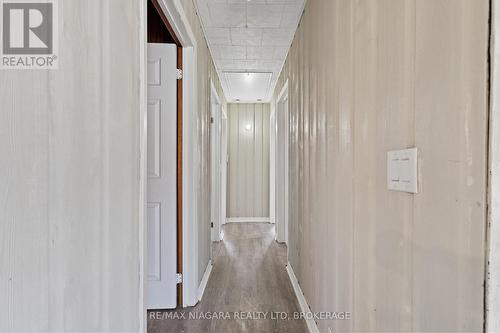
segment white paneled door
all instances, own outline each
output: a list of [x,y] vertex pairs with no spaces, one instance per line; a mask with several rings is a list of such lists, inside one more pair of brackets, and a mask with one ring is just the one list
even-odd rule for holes
[[146,303],[148,309],[167,309],[176,307],[176,285],[177,261],[176,210],[176,148],[177,144],[176,123],[176,110],[177,106],[176,95],[176,69],[177,59],[176,44],[148,44],[148,59],[147,72],[148,88],[147,129],[148,133],[147,170],[148,174],[147,193],[147,278]]

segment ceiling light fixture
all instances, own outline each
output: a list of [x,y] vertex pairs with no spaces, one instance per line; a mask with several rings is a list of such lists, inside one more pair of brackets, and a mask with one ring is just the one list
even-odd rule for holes
[[248,122],[245,126],[245,130],[247,131],[251,131],[252,129],[252,125],[249,123]]
[[[241,99],[241,101],[257,101],[258,98],[265,100],[269,93],[271,78],[272,80],[272,73],[264,73],[246,71],[242,72],[224,72],[227,85],[228,85],[229,95],[230,100]],[[244,126],[242,123],[241,129],[243,130]]]

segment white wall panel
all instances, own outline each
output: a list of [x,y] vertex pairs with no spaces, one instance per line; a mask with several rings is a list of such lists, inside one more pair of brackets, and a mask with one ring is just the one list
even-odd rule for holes
[[[0,201],[2,208],[0,215],[0,332],[109,332],[136,332],[141,329],[139,275],[140,238],[139,211],[139,134],[141,101],[140,96],[140,70],[145,32],[141,16],[144,1],[107,0],[89,5],[87,0],[59,2],[60,52],[59,69],[54,71],[2,71],[0,75]],[[192,168],[198,171],[196,179],[198,238],[196,249],[199,260],[198,277],[200,282],[210,257],[210,238],[208,194],[208,163],[209,81],[214,81],[221,96],[221,88],[192,1],[182,1],[184,10],[197,40],[197,107],[198,151],[194,152],[198,164]],[[150,76],[157,81],[162,78]]]
[[210,82],[213,81],[222,105],[224,106],[226,102],[223,96],[221,85],[201,27],[199,18],[193,1],[181,1],[181,3],[197,43],[197,81],[196,93],[197,95],[197,106],[196,123],[192,125],[196,130],[196,147],[200,148],[194,152],[195,165],[192,166],[195,171],[196,215],[196,221],[198,233],[197,238],[198,242],[197,247],[198,264],[197,275],[199,284],[202,280],[203,276],[209,262],[211,254],[210,206],[210,141],[209,137],[210,115]]
[[141,101],[140,94],[140,73],[144,22],[141,17],[143,1],[109,0],[90,3],[85,0],[59,1],[59,70],[2,70],[0,76],[0,220],[0,332],[7,332],[136,332],[140,330],[140,296],[139,266],[141,226],[139,222],[139,134]]
[[269,126],[270,104],[240,104],[228,104],[229,132],[229,155],[228,178],[228,217],[269,217]]
[[[451,0],[318,0],[308,2],[275,92],[275,96],[288,79],[290,92],[290,229],[289,260],[313,311],[352,311],[352,321],[318,321],[319,331],[349,332],[482,332],[485,265],[487,116],[488,76],[487,70],[489,1]],[[415,195],[388,191],[386,187],[386,151],[414,146],[420,149],[419,165],[420,193]]]

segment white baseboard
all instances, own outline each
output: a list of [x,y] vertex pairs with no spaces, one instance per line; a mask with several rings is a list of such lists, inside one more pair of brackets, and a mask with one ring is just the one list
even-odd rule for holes
[[226,218],[226,223],[243,223],[247,222],[258,223],[270,223],[270,218],[266,217],[233,217],[231,218]]
[[[309,306],[301,289],[297,279],[289,262],[286,267],[287,272],[291,282],[300,306],[300,311],[304,313],[311,313]],[[308,329],[309,333],[320,333],[316,323],[313,319],[305,319]],[[310,315],[305,317],[311,317]]]
[[197,294],[198,300],[199,301],[201,301],[202,298],[205,290],[211,273],[212,267],[213,266],[211,260],[210,260],[207,266],[203,277],[199,286]]

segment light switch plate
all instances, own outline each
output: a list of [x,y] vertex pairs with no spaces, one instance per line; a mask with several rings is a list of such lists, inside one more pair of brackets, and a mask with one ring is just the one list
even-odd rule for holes
[[389,190],[399,191],[411,193],[418,193],[418,148],[407,149],[387,152],[387,186]]

